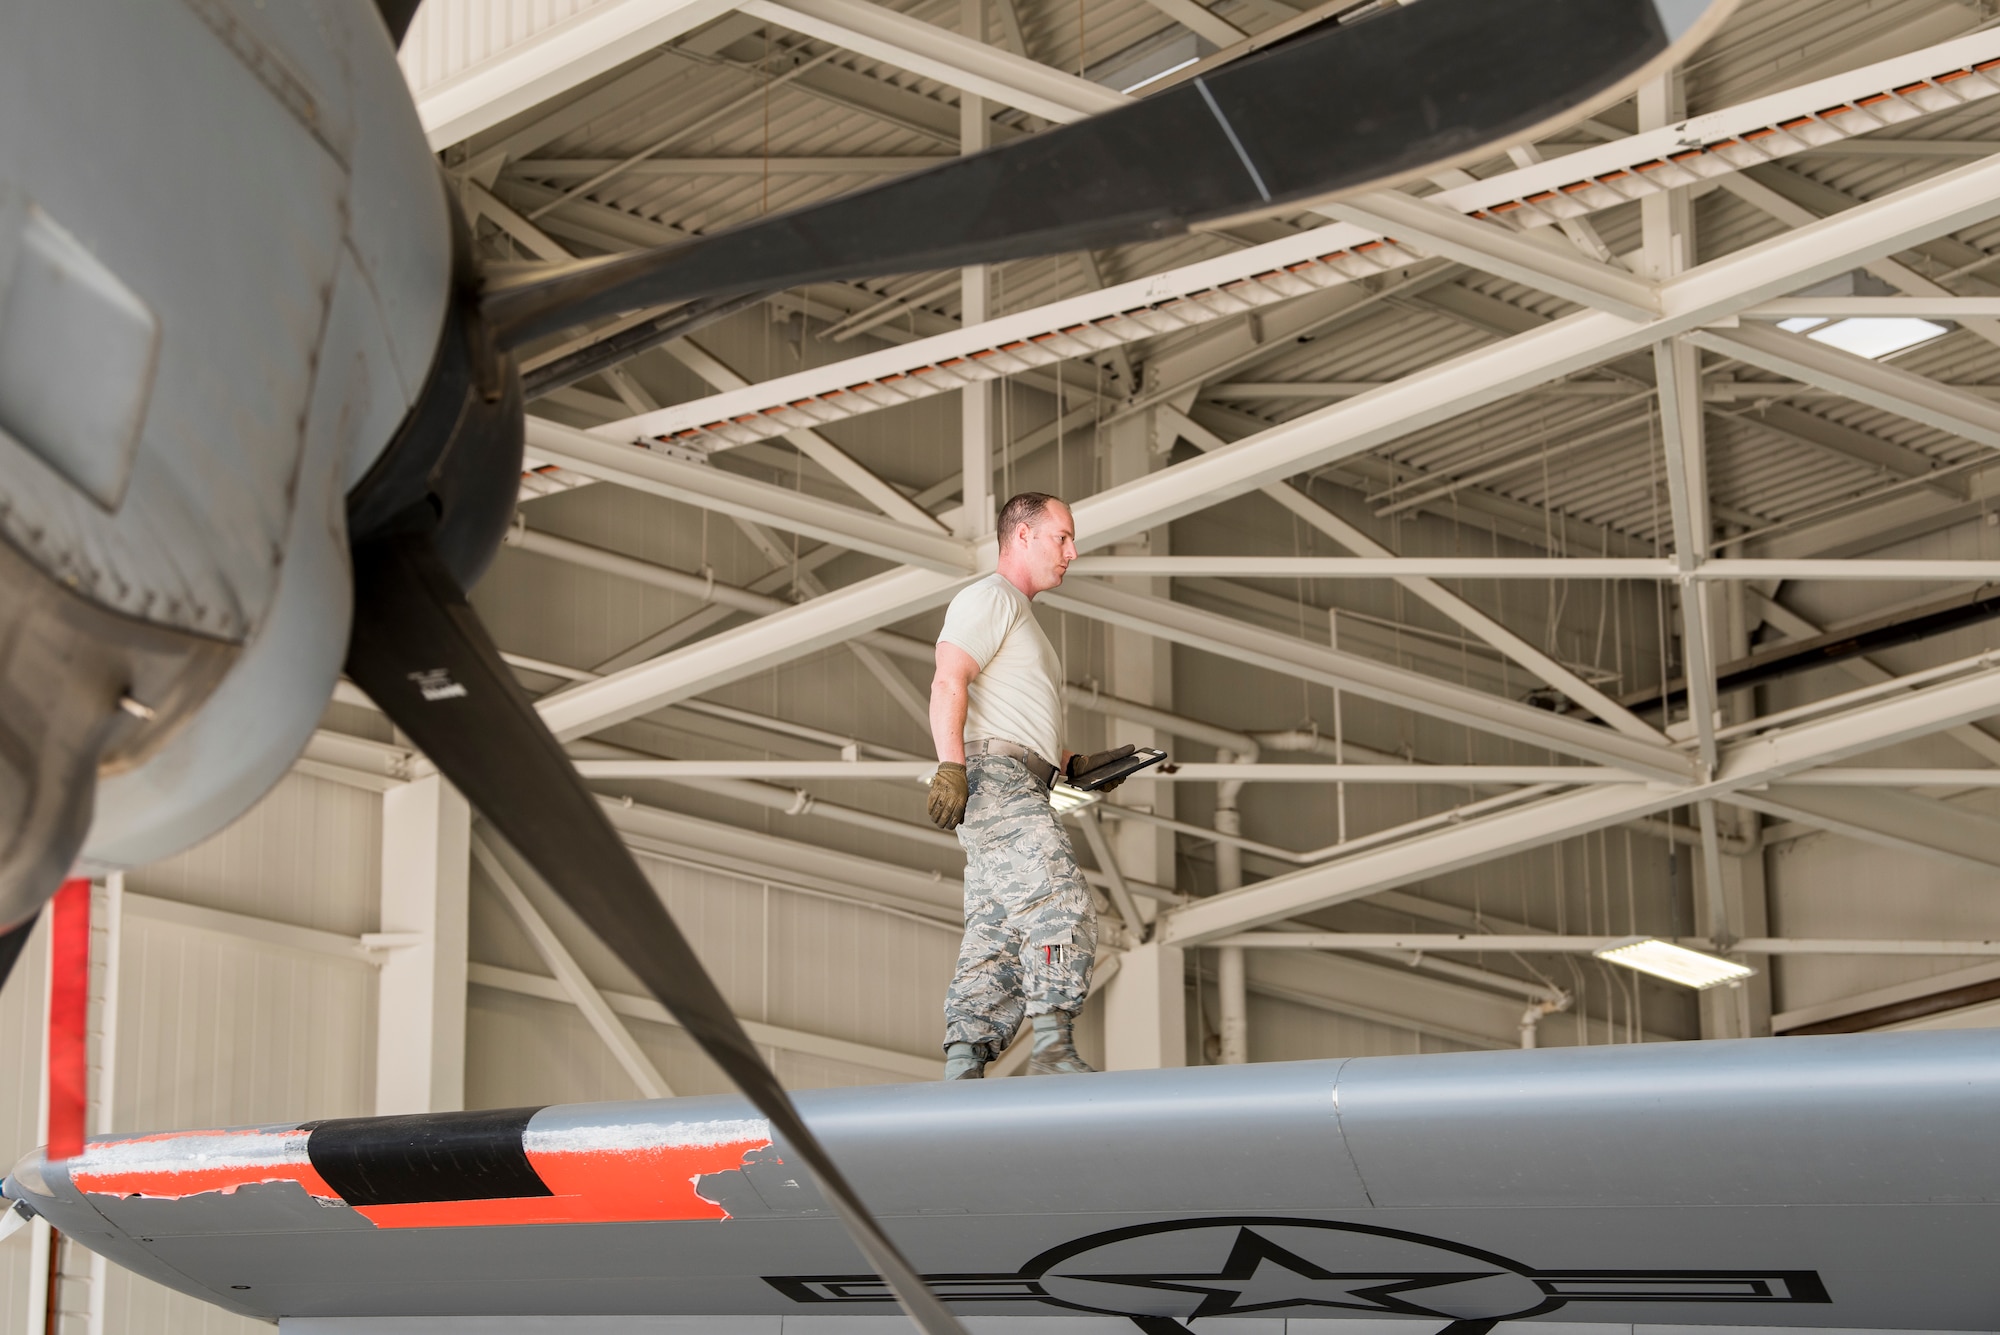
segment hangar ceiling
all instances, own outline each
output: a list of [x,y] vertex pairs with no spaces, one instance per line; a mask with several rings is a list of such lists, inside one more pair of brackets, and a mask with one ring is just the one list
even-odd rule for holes
[[[1497,160],[1461,164],[1395,191],[1163,242],[1038,261],[759,294],[701,322],[649,311],[531,349],[530,463],[512,543],[476,596],[505,650],[630,838],[818,873],[838,892],[949,920],[957,845],[922,821],[929,647],[942,605],[976,567],[994,499],[1032,487],[1073,499],[1085,556],[1043,611],[1069,674],[1068,745],[1158,741],[1181,767],[1071,818],[1119,942],[1188,946],[1200,969],[1461,1042],[1469,1031],[1387,982],[1336,996],[1295,962],[1336,952],[1516,1008],[1570,1009],[1570,1040],[1771,1032],[1906,975],[1837,972],[1847,961],[1925,960],[1919,974],[1971,977],[1988,933],[1948,912],[1843,920],[1796,909],[1774,922],[1771,852],[1828,832],[1923,864],[1992,875],[2000,678],[1981,592],[2000,572],[1988,495],[2000,430],[2000,30],[1986,5],[1945,0],[1745,0],[1725,29],[1674,76]],[[521,5],[429,0],[403,53],[421,112],[490,263],[536,265],[702,235],[1140,97],[1300,22],[1291,0],[931,0]],[[1754,983],[1696,996],[1601,965],[1591,950],[1629,935],[1676,937],[1751,964]],[[381,785],[422,770],[350,691],[308,753],[307,772]],[[1314,8],[1359,23],[1382,2]]]

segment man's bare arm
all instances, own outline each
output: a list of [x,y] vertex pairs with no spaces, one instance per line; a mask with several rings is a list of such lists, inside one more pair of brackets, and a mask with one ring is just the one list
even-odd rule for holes
[[969,682],[980,673],[979,664],[964,650],[953,644],[941,641],[936,646],[936,669],[929,698],[929,718],[937,758],[943,762],[963,763],[965,759],[963,732],[969,704]]

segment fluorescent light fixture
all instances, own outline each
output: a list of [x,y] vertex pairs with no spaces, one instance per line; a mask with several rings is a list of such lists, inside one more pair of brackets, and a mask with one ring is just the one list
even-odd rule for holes
[[1122,93],[1132,93],[1195,63],[1201,57],[1191,56],[1168,68],[1140,80],[1119,90]]
[[[1953,326],[1937,321],[1903,317],[1868,317],[1828,318],[1803,316],[1776,321],[1777,327],[1872,360],[1890,356],[1947,334]],[[1859,269],[1840,273],[1788,295],[1811,298],[1872,297],[1897,295],[1896,289],[1873,274]]]
[[1102,797],[1101,793],[1078,789],[1060,781],[1050,788],[1049,804],[1058,816],[1075,812],[1099,802]]
[[1693,950],[1657,938],[1634,937],[1594,951],[1597,958],[1699,990],[1704,990],[1718,985],[1738,983],[1756,973],[1753,969],[1716,956]]
[[1947,326],[1933,321],[1910,317],[1856,317],[1837,321],[1808,333],[1809,338],[1869,359],[1878,359],[1901,352],[1947,333]]

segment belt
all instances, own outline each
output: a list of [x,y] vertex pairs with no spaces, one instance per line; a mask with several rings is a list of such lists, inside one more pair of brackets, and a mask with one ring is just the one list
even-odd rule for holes
[[985,738],[965,742],[965,752],[968,758],[976,756],[994,756],[1012,758],[1022,762],[1034,778],[1046,789],[1051,788],[1058,769],[1031,748],[1010,740],[998,738]]

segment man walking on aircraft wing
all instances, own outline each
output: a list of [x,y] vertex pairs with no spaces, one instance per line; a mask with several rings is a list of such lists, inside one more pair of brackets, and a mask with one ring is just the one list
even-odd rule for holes
[[930,786],[929,810],[933,822],[956,833],[966,852],[965,934],[946,1002],[946,1079],[980,1078],[1028,1017],[1035,1031],[1029,1074],[1091,1072],[1073,1046],[1072,1025],[1088,993],[1097,936],[1094,903],[1048,796],[1057,773],[1079,773],[1115,757],[1115,753],[1082,756],[1060,750],[1061,664],[1029,605],[1034,596],[1059,586],[1076,554],[1073,517],[1064,501],[1042,493],[1024,493],[1007,500],[999,518],[997,572],[963,589],[950,603],[938,642],[929,713],[939,766]]

